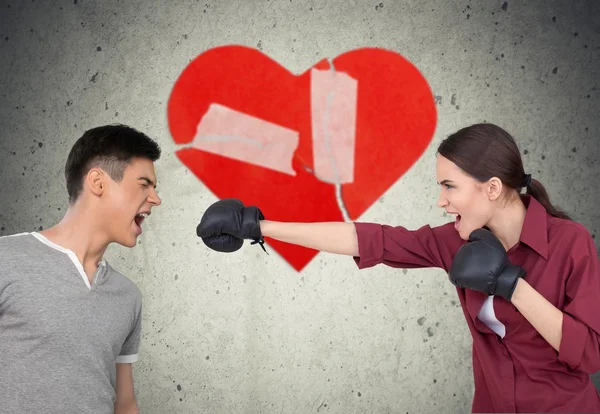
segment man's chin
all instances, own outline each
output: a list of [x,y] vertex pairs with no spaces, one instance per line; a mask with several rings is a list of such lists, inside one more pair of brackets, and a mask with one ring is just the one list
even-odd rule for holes
[[137,244],[137,236],[130,236],[130,237],[115,239],[114,242],[124,247],[132,248],[136,246]]
[[137,237],[136,237],[124,244],[124,246],[131,248],[135,247],[137,244]]

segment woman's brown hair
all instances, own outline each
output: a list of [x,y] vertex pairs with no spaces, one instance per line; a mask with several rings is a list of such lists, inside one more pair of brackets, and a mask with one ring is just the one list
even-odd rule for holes
[[481,123],[462,128],[442,141],[438,148],[438,153],[453,162],[467,174],[482,183],[493,177],[499,178],[505,186],[519,191],[523,188],[544,207],[549,214],[555,217],[572,220],[567,214],[553,206],[543,185],[537,179],[532,179],[530,175],[525,173],[520,152],[514,139],[507,131],[493,124],[487,123]]

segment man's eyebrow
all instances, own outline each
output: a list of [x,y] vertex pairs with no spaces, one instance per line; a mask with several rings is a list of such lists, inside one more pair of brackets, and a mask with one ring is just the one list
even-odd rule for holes
[[138,180],[142,180],[146,181],[149,185],[153,185],[154,189],[157,186],[155,182],[149,178],[144,176],[142,176],[138,178]]

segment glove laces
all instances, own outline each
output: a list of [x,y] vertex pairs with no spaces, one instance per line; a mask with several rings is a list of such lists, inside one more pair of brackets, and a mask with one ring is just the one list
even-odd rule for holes
[[268,253],[264,247],[264,243],[265,243],[264,239],[262,237],[254,239],[253,240],[250,245],[259,244],[260,246],[267,255],[268,255]]

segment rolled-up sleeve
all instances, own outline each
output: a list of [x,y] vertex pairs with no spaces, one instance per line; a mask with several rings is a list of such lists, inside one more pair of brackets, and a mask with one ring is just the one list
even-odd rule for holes
[[436,267],[448,270],[455,253],[463,242],[454,228],[453,223],[449,223],[441,226],[433,227],[426,225],[416,230],[410,230],[401,226],[394,226],[371,223],[356,222],[355,225],[358,241],[359,256],[353,258],[360,269],[368,268],[380,264],[398,268],[413,268]]
[[600,370],[600,265],[597,252],[591,236],[586,232],[574,240],[572,249],[574,256],[572,269],[566,283],[566,295],[567,299],[563,311],[562,337],[559,349],[558,359],[571,368],[581,370],[591,374]]

